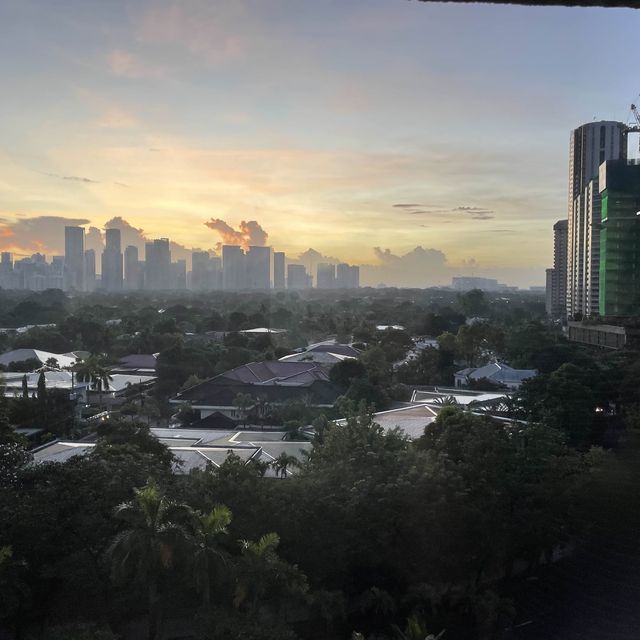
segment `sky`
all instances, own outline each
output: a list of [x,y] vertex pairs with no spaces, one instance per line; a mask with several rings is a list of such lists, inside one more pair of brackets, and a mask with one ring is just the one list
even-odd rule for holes
[[[88,230],[88,245],[99,249],[105,227],[122,227],[126,243],[169,236],[175,258],[192,248],[214,249],[224,240],[265,243],[285,252],[291,261],[318,262],[327,258],[362,265],[362,283],[419,286],[449,283],[451,275],[482,275],[520,286],[541,285],[552,260],[552,224],[566,215],[569,132],[578,125],[597,119],[630,120],[629,104],[640,94],[637,69],[640,10],[457,5],[399,0],[110,0],[0,0],[0,248],[24,255],[39,251],[49,256],[63,252],[64,224],[83,224]],[[637,156],[637,138],[630,143]]]

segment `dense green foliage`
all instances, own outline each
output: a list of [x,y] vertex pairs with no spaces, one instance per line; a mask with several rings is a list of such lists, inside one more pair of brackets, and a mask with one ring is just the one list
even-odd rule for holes
[[[567,342],[556,327],[545,325],[540,300],[526,295],[489,296],[438,291],[366,290],[352,297],[324,292],[262,294],[91,295],[69,299],[58,293],[28,294],[0,292],[2,324],[50,323],[54,325],[0,337],[3,349],[29,345],[54,350],[85,349],[93,354],[76,373],[99,388],[108,389],[108,364],[129,353],[158,353],[158,384],[150,396],[131,397],[118,418],[79,426],[73,413],[54,392],[40,388],[34,397],[0,398],[0,629],[16,637],[69,639],[131,637],[159,638],[163,629],[174,628],[176,636],[236,640],[361,637],[368,640],[434,637],[443,630],[454,640],[490,637],[514,619],[508,580],[533,570],[583,531],[576,510],[597,480],[601,448],[617,445],[624,426],[640,425],[639,365],[636,354],[590,351]],[[276,357],[332,335],[360,343],[361,357],[336,364],[329,375],[345,394],[325,416],[299,402],[274,409],[273,419],[291,429],[312,422],[317,430],[310,456],[299,464],[285,454],[268,466],[230,455],[223,465],[180,475],[170,451],[149,433],[148,424],[169,415],[168,397],[180,389],[245,362]],[[457,368],[485,363],[494,357],[541,372],[500,410],[504,421],[445,406],[423,436],[411,442],[398,431],[385,431],[372,420],[372,411],[406,398],[415,385],[449,385]],[[57,436],[95,432],[96,444],[88,455],[50,464],[34,464],[12,426],[33,426],[38,421]],[[237,331],[259,325],[288,329],[284,336],[252,338]],[[416,335],[436,339],[439,345],[414,352]],[[194,418],[186,406],[176,418],[184,424]],[[346,424],[337,427],[327,419],[346,415]],[[402,325],[406,329],[376,330],[379,324]],[[238,398],[237,405],[248,409],[254,401]]]

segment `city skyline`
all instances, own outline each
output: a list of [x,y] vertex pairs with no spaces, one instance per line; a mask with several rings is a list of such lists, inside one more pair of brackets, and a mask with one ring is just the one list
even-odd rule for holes
[[[361,266],[363,284],[426,286],[449,283],[452,276],[472,273],[523,286],[542,284],[551,256],[551,224],[565,214],[567,195],[566,144],[571,130],[594,119],[628,120],[628,105],[639,89],[620,63],[640,24],[637,11],[616,10],[397,3],[358,0],[303,6],[282,0],[233,3],[116,2],[89,8],[74,0],[53,7],[37,0],[0,6],[0,20],[12,27],[0,44],[4,99],[0,109],[0,248],[24,255],[40,251],[50,256],[62,253],[65,225],[85,225],[97,255],[103,251],[96,234],[111,222],[127,232],[141,239],[173,238],[172,252],[214,248],[230,233],[266,234],[265,242],[295,257],[313,249],[324,263],[329,258]],[[605,47],[589,46],[605,33],[617,35]],[[18,61],[13,54],[26,43],[30,45]]]
[[284,252],[274,251],[272,246],[256,245],[243,246],[224,244],[218,248],[220,253],[199,250],[185,253],[173,260],[171,239],[159,238],[146,241],[141,252],[135,244],[123,247],[121,229],[115,228],[107,229],[101,255],[101,271],[97,273],[96,248],[87,247],[85,228],[77,226],[65,226],[64,255],[54,255],[49,262],[41,252],[22,257],[3,250],[0,256],[0,289],[13,289],[37,291],[56,289],[81,293],[99,290],[110,293],[126,291],[177,291],[181,290],[206,291],[260,291],[292,289],[308,289],[314,286],[314,272],[316,289],[356,289],[360,287],[360,267],[346,263],[328,264],[318,261],[302,264],[287,259]]

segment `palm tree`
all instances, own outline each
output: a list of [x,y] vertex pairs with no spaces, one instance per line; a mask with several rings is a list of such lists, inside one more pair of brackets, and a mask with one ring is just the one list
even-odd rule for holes
[[91,383],[91,389],[99,391],[99,403],[101,409],[102,407],[102,396],[103,390],[109,391],[109,382],[112,378],[108,370],[105,366],[104,359],[97,356],[92,356],[75,365],[74,370],[77,375],[79,381]]
[[204,514],[198,512],[194,513],[193,528],[191,535],[191,541],[194,547],[194,552],[192,558],[194,583],[197,591],[202,594],[202,603],[203,609],[208,609],[211,603],[211,570],[221,561],[226,563],[227,555],[219,546],[219,538],[227,533],[227,528],[231,521],[232,517],[231,511],[224,505],[216,505],[210,513]]
[[135,491],[134,499],[117,506],[114,517],[129,525],[115,537],[107,552],[111,563],[112,577],[116,582],[131,576],[138,579],[147,586],[147,594],[149,621],[148,636],[149,640],[157,640],[160,636],[161,611],[160,606],[161,595],[159,587],[161,575],[173,566],[176,553],[180,545],[187,541],[188,535],[183,523],[193,518],[193,513],[187,505],[176,503],[164,496],[155,483],[150,483],[144,487]]
[[442,630],[436,635],[429,633],[424,620],[419,616],[415,614],[407,618],[405,630],[401,630],[397,625],[392,625],[398,639],[399,640],[440,640],[444,635],[446,630]]
[[271,463],[271,465],[274,469],[275,473],[283,479],[287,477],[289,467],[299,466],[299,460],[294,456],[290,455],[283,451]]
[[295,565],[291,565],[278,556],[277,550],[280,540],[276,533],[269,533],[264,535],[257,541],[241,541],[241,551],[242,555],[239,565],[239,573],[234,600],[235,607],[240,608],[246,603],[251,616],[255,617],[265,600],[269,600],[279,608],[281,615],[284,608],[294,596],[306,593],[308,588],[306,577]]

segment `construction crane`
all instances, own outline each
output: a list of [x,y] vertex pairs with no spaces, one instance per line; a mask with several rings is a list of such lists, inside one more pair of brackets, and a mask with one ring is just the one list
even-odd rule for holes
[[[630,132],[640,133],[640,111],[635,104],[631,104],[631,111],[635,119],[636,124],[627,127],[627,131]],[[639,141],[639,153],[640,151],[640,139]]]

